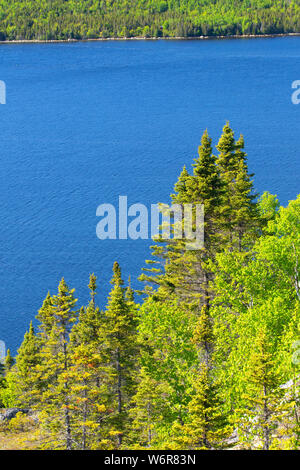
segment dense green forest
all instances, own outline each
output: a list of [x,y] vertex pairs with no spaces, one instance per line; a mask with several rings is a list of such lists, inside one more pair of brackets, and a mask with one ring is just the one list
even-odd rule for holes
[[0,0],[0,40],[53,40],[84,39],[118,37],[184,37],[261,34],[266,34],[300,32],[300,0],[129,0]]
[[299,449],[300,317],[300,196],[282,208],[276,196],[267,192],[259,197],[253,190],[253,175],[249,174],[243,136],[237,138],[227,122],[214,152],[211,139],[205,130],[191,170],[184,166],[170,199],[177,204],[203,204],[205,209],[204,246],[201,250],[186,250],[187,239],[155,240],[151,257],[141,277],[146,286],[142,294],[134,292],[129,283],[124,284],[119,263],[114,263],[111,289],[106,306],[99,306],[97,300],[97,277],[91,273],[89,283],[90,303],[81,307],[73,292],[62,278],[56,294],[48,293],[37,315],[37,328],[31,324],[15,359],[8,353],[1,372],[0,400],[4,408],[19,407],[24,410],[10,421],[1,421],[0,438],[31,429],[34,448],[49,449]]

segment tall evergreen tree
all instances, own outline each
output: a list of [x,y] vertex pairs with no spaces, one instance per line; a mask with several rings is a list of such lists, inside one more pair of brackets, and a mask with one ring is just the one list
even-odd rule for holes
[[131,278],[129,277],[128,281],[128,285],[126,289],[125,296],[127,302],[134,302],[134,292],[131,286]]
[[18,350],[15,365],[13,369],[14,381],[16,389],[16,393],[18,394],[17,400],[23,406],[30,407],[39,402],[40,398],[41,389],[34,373],[34,371],[37,365],[41,364],[41,342],[40,338],[36,336],[32,322],[30,324],[29,331],[25,333],[23,342]]
[[111,421],[114,427],[118,446],[120,447],[122,443],[122,436],[125,431],[128,420],[128,411],[131,398],[134,392],[134,388],[136,372],[136,364],[138,348],[137,341],[137,317],[136,310],[132,302],[126,301],[121,274],[121,270],[119,265],[116,261],[113,267],[112,290],[109,295],[107,308],[105,314],[105,334],[103,339],[105,348],[110,358],[111,376],[111,394],[113,398],[113,403],[114,415]]
[[58,287],[58,294],[53,296],[50,300],[49,296],[43,306],[43,317],[39,311],[40,318],[45,322],[41,324],[41,332],[47,332],[47,340],[44,344],[41,350],[41,365],[36,367],[36,372],[42,382],[44,387],[41,396],[41,402],[44,402],[42,418],[41,420],[42,428],[46,430],[49,437],[46,437],[46,441],[52,441],[54,436],[57,440],[57,444],[58,448],[72,449],[73,445],[72,436],[72,429],[70,405],[70,381],[69,377],[70,363],[70,353],[68,345],[71,329],[76,320],[76,313],[74,309],[77,299],[74,298],[74,289],[69,289],[63,277]]
[[91,299],[94,305],[95,303],[95,297],[97,294],[97,276],[93,273],[90,275],[89,284],[88,286],[90,290]]
[[[258,229],[261,223],[257,204],[255,200],[258,195],[253,193],[253,183],[251,179],[254,175],[248,173],[248,169],[244,147],[244,137],[241,135],[237,142],[234,138],[234,133],[227,121],[223,129],[223,132],[217,145],[219,151],[219,155],[217,159],[217,165],[224,188],[222,203],[225,219],[224,230],[228,239],[229,249],[237,249],[242,252],[243,245],[249,246],[258,235]],[[224,241],[226,246],[226,236]]]
[[52,329],[53,323],[52,300],[50,293],[48,292],[43,302],[42,306],[38,312],[37,317],[38,322],[39,320],[39,335],[41,339],[41,341],[47,341]]
[[200,304],[209,304],[209,284],[211,280],[211,273],[206,261],[214,257],[215,252],[220,248],[220,238],[222,214],[221,199],[223,190],[216,165],[216,158],[212,152],[211,138],[205,130],[198,151],[198,156],[195,160],[193,174],[189,175],[185,166],[175,186],[175,192],[172,196],[172,204],[190,204],[194,205],[192,220],[192,229],[196,230],[195,205],[203,205],[204,213],[204,225],[202,229],[204,233],[204,247],[200,249],[187,249],[188,241],[185,236],[185,220],[183,216],[182,226],[184,235],[182,239],[170,239],[162,246],[161,244],[154,246],[153,255],[163,260],[163,266],[158,268],[154,267],[145,270],[155,275],[142,275],[140,280],[153,282],[160,287],[157,293],[166,298],[173,291],[182,299],[191,301],[200,298]]
[[6,356],[4,362],[5,372],[6,374],[10,371],[13,366],[15,362],[15,359],[11,356],[10,349],[7,349]]
[[246,446],[246,448],[259,448],[265,450],[270,450],[280,424],[289,407],[285,405],[283,401],[284,393],[282,378],[276,367],[276,361],[273,356],[272,351],[273,341],[268,338],[268,332],[262,328],[258,333],[249,362],[247,365],[245,378],[247,382],[246,392],[243,397],[245,401],[245,405],[242,410],[238,410],[236,414],[241,414],[240,418],[237,420],[240,434],[240,444]]
[[190,197],[188,185],[190,179],[190,175],[187,169],[185,164],[180,175],[177,182],[175,184],[174,188],[175,192],[171,197],[174,203],[184,204],[185,203],[189,203],[190,201]]
[[213,326],[208,313],[208,308],[205,304],[202,308],[194,333],[193,342],[196,347],[198,355],[198,363],[193,373],[191,385],[192,392],[190,401],[188,407],[188,416],[183,426],[180,426],[177,422],[173,427],[173,448],[194,449],[211,449],[224,448],[228,446],[228,439],[232,433],[232,429],[220,394],[220,384],[214,375],[212,354],[213,336]]
[[175,448],[199,450],[216,449],[222,449],[228,447],[228,440],[231,435],[233,430],[224,411],[224,406],[221,400],[218,392],[218,388],[212,381],[211,372],[205,363],[202,363],[194,376],[193,387],[193,393],[188,409],[189,415],[186,423],[182,427],[177,423],[173,428],[173,443],[171,447]]
[[158,439],[157,430],[164,426],[164,419],[169,411],[168,394],[168,384],[164,382],[159,382],[150,376],[146,368],[142,367],[140,372],[136,394],[133,396],[131,405],[130,414],[132,420],[130,428],[130,435],[127,440],[130,448],[135,449],[153,448],[156,444]]
[[77,448],[84,450],[89,448],[102,449],[109,447],[109,439],[107,439],[107,427],[105,427],[105,419],[109,415],[108,388],[109,377],[107,372],[109,369],[109,356],[105,353],[103,340],[105,328],[104,321],[104,317],[95,302],[95,297],[97,293],[97,279],[95,275],[91,273],[89,285],[91,300],[87,307],[82,307],[79,314],[78,323],[73,326],[70,337],[71,365],[69,374],[71,382],[70,393],[75,424],[74,431]]

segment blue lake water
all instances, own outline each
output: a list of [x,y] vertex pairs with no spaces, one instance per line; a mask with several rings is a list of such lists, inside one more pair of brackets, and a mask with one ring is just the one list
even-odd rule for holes
[[255,187],[260,192],[267,190],[277,194],[284,205],[299,192],[300,161],[299,157],[300,107],[291,103],[291,83],[300,78],[300,37],[269,39],[188,41],[116,41],[62,44],[40,44],[0,45],[0,79],[7,83],[7,105],[0,105],[1,206],[0,268],[0,337],[15,352],[31,319],[35,317],[48,290],[54,293],[62,275],[73,288],[82,303],[88,300],[88,273],[95,272],[99,279],[99,302],[105,303],[113,261],[118,260],[122,264],[125,279],[131,273],[134,286],[145,260],[149,255],[149,241],[100,241],[96,236],[96,207],[103,203],[117,204],[119,195],[128,195],[128,204],[166,202],[184,162],[190,164],[196,155],[202,132],[207,127],[216,144],[225,121],[229,120],[237,134],[244,133],[250,168],[256,174]]

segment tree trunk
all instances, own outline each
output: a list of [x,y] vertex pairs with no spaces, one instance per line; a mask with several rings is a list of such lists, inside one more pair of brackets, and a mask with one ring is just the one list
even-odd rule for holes
[[[64,382],[64,387],[66,391],[65,406],[65,416],[66,438],[66,446],[67,450],[72,450],[71,429],[70,423],[69,404],[68,396],[67,392],[68,386],[67,381]],[[68,369],[67,352],[67,347],[66,343],[65,334],[63,336],[63,342],[64,364],[64,369],[66,373]]]
[[264,396],[265,394],[264,403],[263,416],[264,420],[263,439],[263,450],[269,450],[270,444],[270,438],[269,419],[269,414],[268,401],[266,397],[267,393],[266,387],[264,384]]
[[83,416],[83,429],[82,446],[82,450],[86,450],[86,439],[87,435],[86,430],[86,426],[85,424],[87,420],[88,409],[87,400],[87,395],[86,382],[84,379],[84,387],[85,385],[84,392],[84,397]]
[[[122,384],[121,370],[120,359],[120,353],[118,348],[117,351],[117,372],[118,380],[117,387],[118,407],[118,414],[120,415],[122,411],[122,392],[121,388]],[[118,436],[118,445],[121,446],[122,442],[122,436],[120,433]]]

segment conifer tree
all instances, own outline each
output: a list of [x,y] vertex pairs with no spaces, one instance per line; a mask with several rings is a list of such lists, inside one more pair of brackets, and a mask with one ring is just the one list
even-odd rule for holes
[[213,325],[208,306],[204,305],[201,310],[196,326],[193,337],[193,343],[196,345],[198,353],[198,359],[201,363],[204,362],[209,370],[211,367],[211,358],[212,348],[214,341],[213,329]]
[[[173,292],[182,300],[192,302],[197,301],[200,309],[203,304],[210,308],[210,303],[214,296],[213,288],[214,272],[213,267],[217,253],[235,250],[248,250],[261,231],[259,229],[262,224],[253,192],[252,175],[248,173],[246,154],[244,150],[244,140],[241,135],[236,143],[233,132],[228,123],[224,126],[222,135],[217,146],[219,153],[218,158],[212,154],[212,144],[207,132],[204,132],[199,149],[199,156],[195,161],[192,175],[184,168],[175,187],[175,192],[172,196],[172,202],[181,205],[185,203],[196,204],[204,204],[204,248],[199,250],[186,250],[186,239],[160,240],[153,248],[153,255],[155,259],[147,261],[149,268],[145,268],[140,280],[152,283],[159,289],[155,292],[146,287],[145,292],[158,298],[166,298]],[[195,219],[193,223],[195,229]]]
[[44,344],[41,350],[41,356],[42,360],[41,364],[36,367],[37,376],[43,384],[43,391],[41,395],[41,403],[43,403],[43,412],[41,415],[41,424],[47,435],[46,440],[53,441],[55,436],[58,448],[72,449],[73,445],[72,436],[72,429],[70,399],[70,387],[71,385],[69,375],[70,365],[70,353],[68,345],[69,338],[72,327],[76,320],[76,314],[74,307],[77,301],[74,297],[74,289],[69,289],[63,277],[58,287],[58,294],[53,296],[50,300],[49,295],[43,305],[43,315],[39,314],[43,322],[41,325],[41,331],[47,333],[47,340]]
[[234,137],[234,133],[230,126],[228,120],[223,129],[222,134],[216,147],[219,152],[219,155],[217,161],[217,165],[222,176],[222,180],[227,184],[229,184],[234,180],[237,170],[237,164],[238,162],[236,158],[236,145]]
[[15,361],[13,357],[12,357],[10,353],[10,349],[7,349],[6,356],[4,360],[4,363],[0,362],[0,406],[9,407],[15,404],[16,397],[15,388],[15,383],[13,370]]
[[213,383],[211,376],[211,372],[205,363],[201,363],[197,372],[194,376],[193,385],[193,395],[188,407],[188,418],[186,423],[181,427],[177,422],[173,427],[173,444],[171,444],[171,448],[207,450],[205,449],[220,449],[228,447],[228,440],[231,435],[233,430],[224,411],[224,405],[221,400],[218,391],[218,386]]
[[10,371],[13,366],[15,362],[14,358],[11,356],[10,349],[7,349],[7,351],[4,363],[5,368],[5,372],[6,374]]
[[111,447],[111,439],[109,435],[109,429],[106,425],[106,420],[110,414],[109,407],[110,406],[106,375],[107,370],[103,363],[103,359],[102,354],[97,351],[92,343],[81,343],[76,346],[71,356],[72,364],[69,370],[68,376],[70,383],[70,408],[72,412],[72,437],[77,449],[83,450],[92,449],[106,449]]
[[220,397],[220,384],[214,373],[213,353],[214,337],[213,324],[208,306],[204,305],[199,316],[194,333],[193,340],[198,352],[198,358],[199,366],[193,380],[193,385],[195,393],[190,402],[189,406],[190,420],[186,428],[186,434],[190,440],[190,445],[198,447],[209,448],[219,448],[226,447],[227,443],[226,441],[230,436],[232,429],[228,421],[228,417],[225,411],[224,406]]
[[178,203],[182,204],[191,202],[190,201],[190,197],[189,186],[190,175],[187,170],[186,166],[185,164],[180,175],[177,182],[175,183],[174,190],[175,190],[175,194],[171,195],[172,200],[174,203]]
[[93,273],[90,275],[89,284],[88,286],[90,290],[91,299],[94,305],[95,303],[95,297],[97,294],[97,276]]
[[40,353],[41,349],[41,342],[40,338],[36,336],[32,322],[30,324],[29,331],[25,333],[23,342],[18,350],[15,365],[13,369],[14,380],[18,396],[17,400],[22,404],[22,406],[30,407],[35,404],[40,400],[40,395],[41,391],[38,380],[37,380],[34,372],[37,365],[41,364],[41,357]]
[[212,352],[212,347],[214,339],[212,322],[208,312],[209,312],[208,306],[204,305],[199,316],[192,340],[196,347],[198,354],[198,363],[195,367],[191,383],[191,396],[188,408],[188,415],[185,423],[182,427],[178,422],[174,424],[172,431],[173,435],[173,439],[172,448],[195,449],[214,449],[228,447],[228,439],[232,433],[232,428],[229,423],[228,417],[220,395],[220,384],[214,375]]
[[251,179],[254,175],[248,173],[248,169],[244,147],[244,137],[241,135],[237,142],[234,138],[234,133],[227,121],[223,129],[223,132],[217,145],[219,151],[219,155],[217,159],[217,166],[219,170],[221,179],[224,186],[224,191],[222,200],[223,212],[225,219],[224,230],[225,228],[225,241],[227,236],[230,250],[235,248],[242,252],[244,236],[245,238],[245,245],[249,246],[258,235],[258,229],[261,223],[257,206],[255,200],[258,195],[253,193],[253,183]]
[[91,273],[89,282],[90,302],[80,309],[78,317],[75,308],[74,290],[70,290],[63,279],[55,296],[48,294],[38,314],[40,323],[37,336],[31,324],[18,351],[15,365],[8,349],[4,369],[5,378],[0,376],[0,395],[1,407],[24,406],[37,409],[41,434],[39,446],[52,449],[192,449],[222,449],[230,446],[233,424],[237,433],[236,449],[299,449],[299,392],[300,232],[299,227],[300,197],[286,208],[279,208],[276,197],[266,193],[256,206],[242,136],[236,143],[230,125],[226,124],[218,145],[219,157],[212,155],[211,138],[204,132],[192,175],[184,167],[171,198],[174,204],[203,204],[205,208],[205,243],[201,250],[186,250],[186,239],[178,240],[171,239],[155,248],[163,263],[162,269],[153,269],[151,280],[159,286],[158,292],[146,299],[137,311],[130,280],[125,287],[118,262],[114,264],[111,290],[106,311],[102,312],[96,304],[97,278]]
[[276,362],[272,353],[273,341],[268,337],[268,333],[263,327],[258,333],[246,370],[245,379],[247,386],[246,391],[243,397],[245,401],[245,405],[242,410],[238,410],[241,414],[240,418],[237,420],[240,432],[240,443],[249,448],[254,448],[258,446],[265,451],[270,449],[280,423],[288,408],[283,404],[284,389],[280,386],[283,385],[281,376],[276,366]]
[[108,360],[108,356],[105,352],[103,344],[104,328],[104,317],[95,302],[95,297],[97,293],[97,279],[95,275],[91,273],[89,285],[91,300],[87,307],[82,307],[79,314],[78,323],[73,326],[70,337],[71,363],[72,363],[69,374],[71,381],[71,388],[70,392],[74,418],[75,422],[74,431],[77,448],[84,450],[91,448],[103,449],[109,447],[109,439],[107,439],[107,427],[105,427],[105,418],[109,415],[108,411],[109,407],[108,398],[108,383],[107,370],[109,369]]
[[103,320],[103,316],[100,311],[99,307],[95,304],[95,298],[97,294],[97,279],[96,275],[91,273],[88,286],[90,290],[90,295],[91,299],[87,307],[81,307],[78,318],[78,323],[73,326],[71,334],[71,342],[75,344],[81,344],[83,343],[93,345],[99,341],[99,330],[101,326]]
[[[158,301],[151,297],[143,303],[139,313],[140,317],[139,326],[139,341],[141,345],[140,362],[147,375],[146,380],[148,376],[159,386],[162,394],[166,397],[164,406],[161,410],[161,417],[153,425],[153,436],[155,448],[168,448],[170,441],[169,436],[173,423],[177,420],[182,427],[187,413],[187,408],[189,400],[190,380],[191,371],[197,361],[197,352],[191,340],[196,321],[195,313],[189,307],[181,303],[174,297],[164,301]],[[148,391],[142,379],[137,386],[137,392],[142,402],[142,389],[145,394],[145,401],[149,400]],[[160,400],[160,395],[156,398]]]
[[41,309],[38,312],[37,319],[39,322],[39,332],[42,340],[42,337],[46,342],[47,338],[47,336],[50,334],[53,324],[52,299],[49,292],[48,292],[46,297],[43,302]]
[[[222,219],[221,198],[223,190],[216,165],[216,158],[212,153],[211,139],[205,130],[198,151],[198,156],[195,160],[193,174],[189,175],[185,166],[175,186],[175,192],[171,197],[174,204],[181,204],[189,203],[194,205],[204,205],[204,249],[187,250],[187,242],[186,238],[168,240],[167,244],[154,246],[153,255],[163,260],[163,267],[154,267],[144,270],[155,274],[152,276],[142,275],[140,280],[153,282],[160,287],[158,293],[164,298],[174,291],[181,299],[192,301],[200,298],[200,304],[209,304],[209,298],[211,294],[209,290],[209,284],[211,280],[211,273],[206,261],[214,257],[215,252],[219,249]],[[193,211],[193,229],[195,229],[195,211]],[[183,233],[185,228],[183,217]]]
[[114,415],[111,421],[114,427],[117,440],[117,445],[120,447],[122,443],[122,436],[125,431],[126,425],[128,421],[128,412],[129,406],[134,389],[136,370],[136,362],[138,349],[137,340],[137,327],[136,310],[133,303],[126,301],[121,274],[121,270],[119,264],[115,262],[113,267],[112,290],[109,295],[107,308],[105,314],[105,335],[103,339],[106,351],[109,356],[109,362],[111,369],[111,395],[113,399],[112,405],[114,410]]
[[158,439],[157,432],[158,429],[164,427],[164,421],[169,411],[168,400],[168,384],[164,382],[159,382],[153,378],[151,376],[144,366],[142,367],[139,375],[139,379],[136,393],[132,399],[132,406],[130,410],[130,415],[132,419],[130,430],[130,436],[127,440],[131,449],[153,448]]
[[[228,214],[224,202],[228,192],[228,185],[234,181],[234,176],[237,172],[236,155],[236,146],[231,129],[227,125],[224,132],[224,136],[219,144],[219,149],[224,153],[224,168],[230,167],[230,176],[228,180],[220,178],[220,168],[217,164],[217,159],[212,150],[212,141],[208,134],[207,129],[203,134],[198,152],[198,156],[195,160],[193,167],[193,174],[189,175],[185,167],[184,168],[175,187],[176,193],[172,195],[173,203],[181,204],[185,203],[202,204],[204,208],[204,247],[199,250],[186,250],[185,240],[171,240],[166,247],[157,246],[152,254],[163,259],[165,264],[161,270],[152,267],[153,276],[142,276],[141,280],[153,281],[159,288],[155,295],[161,298],[167,298],[172,291],[182,301],[186,301],[192,304],[201,321],[205,318],[211,324],[210,306],[214,295],[212,287],[214,276],[212,268],[217,253],[226,249],[226,231]],[[202,349],[206,355],[206,364],[210,364],[210,357],[213,352],[213,343],[206,344],[206,349]],[[240,149],[244,146],[241,140],[238,146],[240,153],[240,160],[245,159]]]
[[204,205],[205,220],[204,231],[205,249],[212,254],[216,248],[215,246],[217,234],[220,228],[220,222],[221,198],[223,193],[223,189],[216,165],[216,158],[212,152],[212,140],[209,136],[207,130],[203,134],[201,141],[201,145],[198,150],[199,158],[195,159],[193,175],[188,184],[192,202],[196,203],[200,203]]

